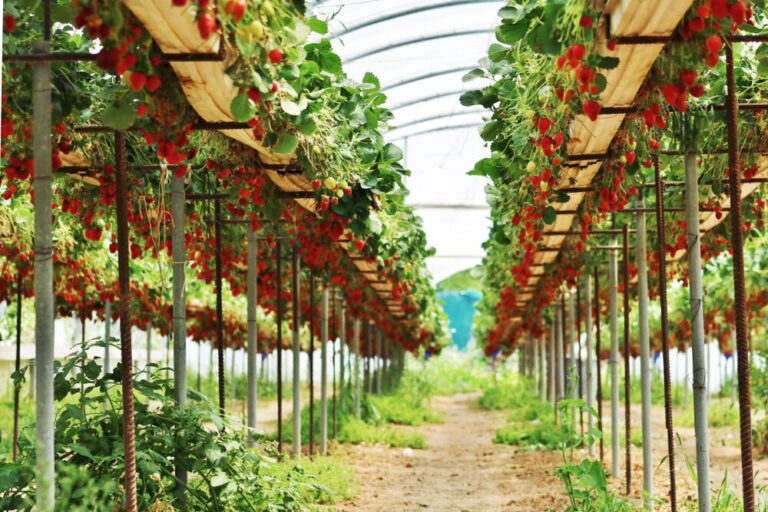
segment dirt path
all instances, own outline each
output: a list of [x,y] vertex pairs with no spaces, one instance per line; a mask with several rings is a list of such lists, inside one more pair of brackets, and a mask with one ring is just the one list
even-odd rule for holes
[[513,447],[492,444],[494,431],[505,424],[504,413],[482,411],[476,408],[476,393],[446,397],[437,397],[432,400],[432,406],[443,414],[445,420],[442,424],[422,426],[418,428],[426,437],[428,448],[424,450],[406,450],[375,446],[339,446],[336,451],[356,470],[359,492],[355,500],[336,506],[337,511],[413,511],[426,509],[444,512],[488,512],[501,511],[520,512],[562,510],[566,504],[562,485],[553,474],[559,462],[558,454],[551,452],[516,453]]

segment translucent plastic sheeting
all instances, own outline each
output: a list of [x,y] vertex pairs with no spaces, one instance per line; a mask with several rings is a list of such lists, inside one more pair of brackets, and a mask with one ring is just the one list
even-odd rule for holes
[[406,182],[411,192],[409,200],[423,219],[429,243],[437,249],[437,255],[427,261],[436,280],[479,263],[483,253],[481,245],[486,238],[490,223],[484,193],[485,179],[466,175],[476,161],[490,154],[477,132],[483,120],[483,109],[462,107],[459,102],[460,93],[486,85],[480,81],[462,82],[462,76],[476,65],[493,41],[498,9],[506,2],[495,0],[327,0],[308,3],[314,15],[329,20],[329,37],[344,62],[345,69],[351,78],[360,80],[368,70],[377,75],[388,98],[387,106],[395,112],[394,128],[387,137],[405,149],[407,165],[414,173]]

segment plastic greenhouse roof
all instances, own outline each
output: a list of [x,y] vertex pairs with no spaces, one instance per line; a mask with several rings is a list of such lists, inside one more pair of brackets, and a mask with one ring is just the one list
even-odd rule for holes
[[352,79],[360,80],[368,70],[377,75],[388,98],[387,105],[395,114],[394,127],[387,137],[404,148],[406,164],[413,172],[406,183],[411,192],[408,202],[413,205],[423,220],[429,243],[437,250],[436,256],[427,261],[436,280],[479,263],[483,254],[481,245],[486,238],[490,223],[484,190],[485,178],[466,176],[476,161],[490,155],[478,133],[482,118],[481,111],[460,106],[460,93],[484,85],[478,81],[462,83],[462,76],[474,67],[493,41],[498,9],[506,3],[498,0],[316,0],[308,3],[311,11],[320,18],[329,20],[329,37],[344,62],[345,70]]

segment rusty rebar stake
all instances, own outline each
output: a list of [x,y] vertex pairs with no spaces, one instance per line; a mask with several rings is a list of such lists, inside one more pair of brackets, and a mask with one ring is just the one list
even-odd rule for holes
[[629,314],[629,239],[628,224],[623,224],[623,288],[624,324],[623,328],[624,334],[624,366],[625,424],[625,456],[626,494],[630,496],[631,490],[631,459],[630,444],[631,427],[630,404],[630,337]]
[[728,173],[731,204],[731,243],[733,262],[734,300],[737,348],[740,425],[742,488],[744,512],[754,512],[754,476],[752,454],[751,402],[748,321],[746,311],[746,296],[744,270],[742,202],[738,149],[738,110],[733,58],[733,50],[731,45],[726,45],[727,111]]
[[597,427],[601,435],[599,441],[599,450],[601,464],[604,460],[604,445],[602,416],[603,418],[603,400],[601,370],[601,333],[600,320],[601,316],[600,301],[599,269],[596,265],[594,272],[595,310],[596,342],[596,365],[597,387],[597,406],[598,410]]
[[668,328],[667,292],[666,263],[665,218],[662,206],[663,202],[664,186],[661,176],[658,154],[653,156],[656,185],[657,248],[657,252],[659,263],[659,293],[661,309],[661,323],[663,366],[664,392],[665,422],[667,433],[667,441],[670,483],[670,503],[672,512],[677,512],[677,500],[675,470],[675,456],[671,393],[671,381]]
[[218,377],[218,391],[219,411],[222,419],[226,418],[225,393],[224,348],[223,309],[222,286],[222,274],[221,219],[221,200],[219,196],[215,194],[214,199],[214,218],[215,270],[216,302],[216,325]]
[[[20,371],[20,356],[21,334],[22,312],[22,285],[23,283],[21,270],[17,265],[17,300],[16,323],[16,332],[15,365],[14,367],[17,378]],[[16,461],[18,456],[19,422],[19,406],[20,384],[14,381],[13,402],[13,427],[12,450],[12,461]]]
[[132,324],[130,309],[131,293],[130,286],[129,251],[128,202],[125,134],[119,130],[114,133],[115,145],[116,173],[116,198],[118,261],[119,309],[121,348],[121,369],[123,420],[123,433],[125,472],[124,482],[125,488],[125,512],[137,512],[134,403],[133,390],[133,365],[131,332]]

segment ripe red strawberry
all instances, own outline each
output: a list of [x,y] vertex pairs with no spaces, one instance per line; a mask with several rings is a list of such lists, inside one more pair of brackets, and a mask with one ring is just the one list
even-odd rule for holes
[[366,241],[362,240],[359,239],[355,241],[355,246],[358,251],[362,251],[366,245]]
[[277,82],[275,81],[273,81],[271,87],[271,92],[273,93],[277,93],[279,89],[279,86]]
[[589,28],[593,25],[593,21],[592,17],[585,15],[583,15],[580,20],[580,26],[584,28]]
[[538,122],[537,123],[538,130],[541,135],[544,135],[548,130],[551,125],[552,124],[550,120],[546,118],[539,118]]
[[692,33],[697,33],[703,31],[705,27],[705,23],[704,19],[700,17],[690,19],[688,23],[688,27]]
[[146,116],[147,108],[146,104],[142,103],[140,103],[137,108],[137,116],[140,117],[144,117],[145,114]]
[[240,21],[243,17],[245,13],[246,7],[246,3],[242,0],[229,0],[225,6],[225,10],[226,14],[230,15],[236,23]]
[[694,85],[696,86],[691,87],[689,91],[692,96],[698,98],[704,95],[705,91],[705,87],[702,85]]
[[599,113],[601,109],[601,105],[597,102],[593,100],[590,100],[583,103],[582,108],[583,113],[592,121],[596,121],[598,117]]
[[681,80],[686,87],[690,88],[696,85],[697,76],[697,72],[694,70],[685,70],[680,72],[680,76]]
[[349,187],[347,187],[343,189],[344,194],[347,196],[351,196],[352,194],[352,189]]
[[738,25],[745,23],[747,19],[747,14],[748,10],[746,4],[742,1],[737,1],[729,6],[729,13],[731,17],[732,21]]
[[10,33],[14,31],[16,27],[16,18],[10,14],[5,14],[3,20],[3,32]]
[[276,64],[280,63],[283,59],[283,52],[278,49],[274,49],[269,52],[268,56],[270,61],[274,64]]
[[635,151],[627,151],[625,154],[626,159],[628,165],[632,165],[635,161],[636,157],[636,155]]
[[712,68],[716,67],[719,61],[719,59],[718,54],[714,53],[709,53],[711,54],[707,54],[706,59],[707,65]]
[[607,47],[609,51],[615,51],[618,45],[618,41],[616,39],[612,39],[608,41],[607,46]]
[[152,76],[147,79],[146,84],[146,88],[149,92],[153,92],[157,90],[160,86],[161,84],[161,80],[156,76]]
[[137,92],[144,88],[146,84],[147,80],[146,76],[142,73],[137,71],[131,72],[129,79],[130,86],[133,90]]
[[728,15],[728,0],[710,0],[711,13],[716,19],[721,19]]
[[720,36],[715,34],[706,38],[705,42],[707,50],[710,54],[715,54],[719,53],[723,46],[723,42]]
[[261,94],[259,90],[255,88],[250,88],[247,93],[250,100],[257,104],[260,103],[261,99]]
[[216,31],[217,27],[217,23],[215,17],[210,13],[206,12],[199,17],[197,21],[198,28],[200,35],[203,39],[207,39]]
[[314,181],[313,179],[312,186],[314,190],[316,190],[320,189],[321,185],[321,181],[319,179],[315,179]]

